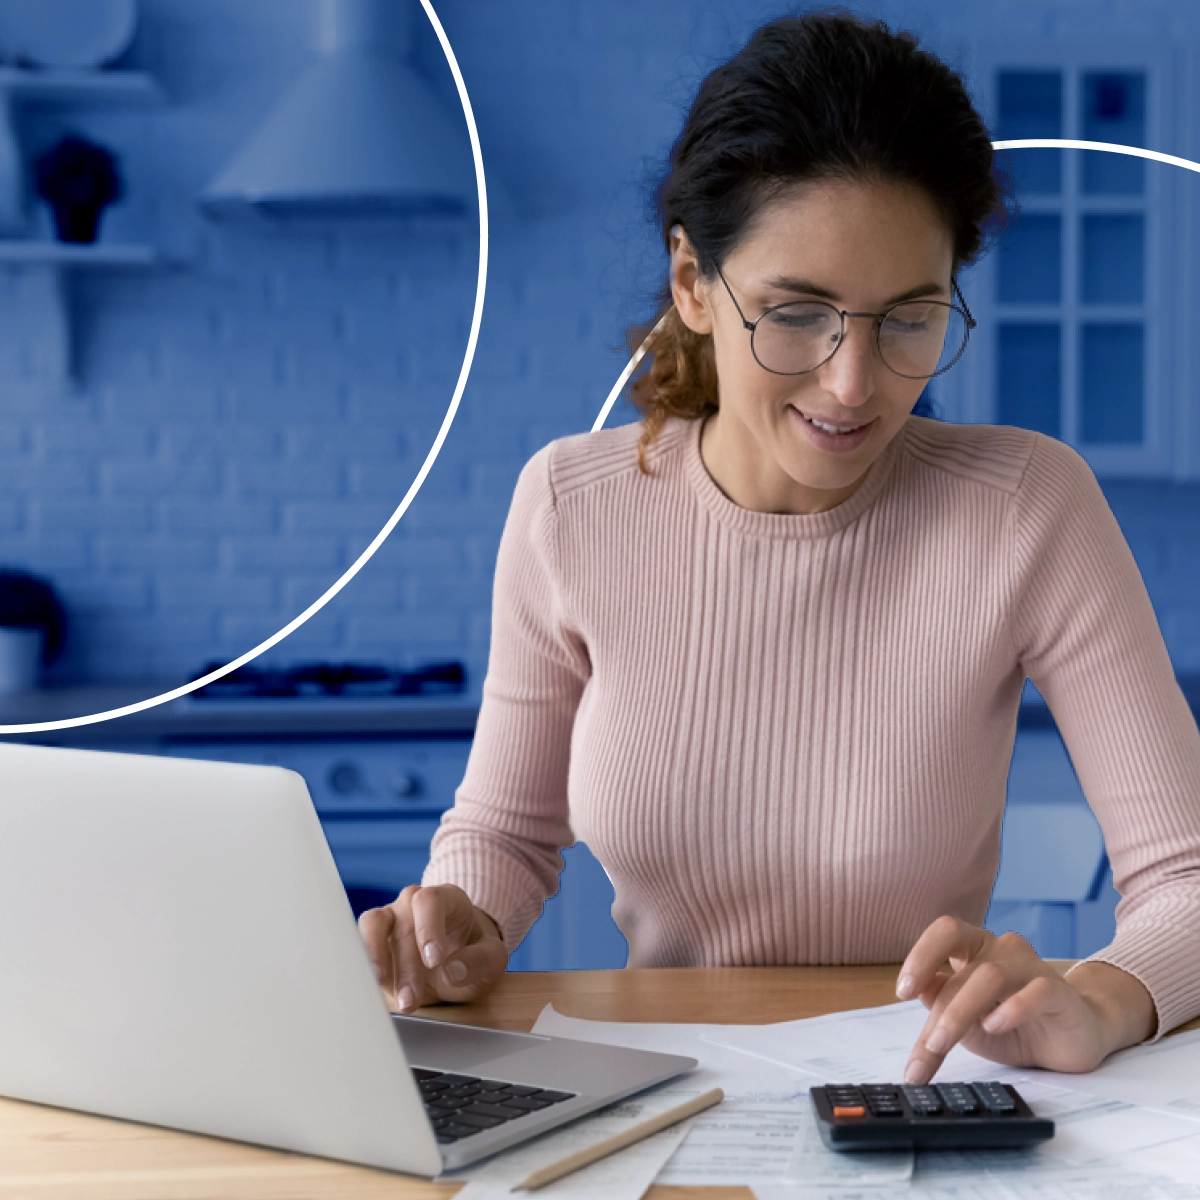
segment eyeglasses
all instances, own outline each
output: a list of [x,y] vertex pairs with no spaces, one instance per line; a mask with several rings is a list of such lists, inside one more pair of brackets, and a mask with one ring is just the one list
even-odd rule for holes
[[903,301],[881,314],[845,311],[821,301],[789,302],[769,307],[754,321],[747,320],[718,265],[717,270],[745,328],[751,332],[751,352],[764,370],[781,375],[795,375],[813,371],[829,360],[844,340],[846,317],[869,317],[875,322],[876,342],[882,362],[893,372],[905,378],[924,379],[940,375],[956,363],[965,350],[970,330],[977,326],[955,281],[951,286],[962,306],[929,299]]

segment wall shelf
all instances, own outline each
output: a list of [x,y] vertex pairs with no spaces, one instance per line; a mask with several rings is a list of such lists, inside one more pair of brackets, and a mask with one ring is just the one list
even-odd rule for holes
[[160,103],[164,98],[153,77],[138,71],[35,69],[0,66],[0,245],[0,269],[20,271],[26,276],[25,302],[39,307],[46,333],[33,351],[38,374],[69,385],[76,380],[67,278],[76,269],[149,269],[161,264],[160,254],[150,245],[117,243],[71,244],[24,236],[29,230],[25,155],[18,139],[14,113],[27,107],[136,107]]
[[0,67],[0,93],[7,98],[44,104],[69,104],[80,103],[92,105],[150,104],[160,102],[164,98],[153,77],[141,72],[126,71],[39,69]]
[[40,240],[0,239],[0,266],[19,265],[43,265],[77,267],[107,267],[112,268],[153,266],[160,262],[160,254],[153,246],[130,243],[110,243],[74,244]]
[[76,358],[72,333],[69,275],[76,270],[143,270],[163,266],[165,261],[155,247],[132,243],[71,244],[40,240],[0,239],[0,270],[21,272],[27,279],[23,289],[23,303],[36,308],[44,337],[40,338],[34,351],[34,368],[40,377],[72,388],[77,382]]

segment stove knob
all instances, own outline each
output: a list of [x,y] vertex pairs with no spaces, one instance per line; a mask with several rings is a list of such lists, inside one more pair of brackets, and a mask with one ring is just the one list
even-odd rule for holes
[[390,780],[391,791],[399,798],[405,800],[412,800],[417,798],[422,790],[422,781],[420,776],[413,772],[400,770],[396,772]]
[[337,795],[346,796],[365,791],[366,789],[364,777],[359,767],[351,761],[344,760],[334,763],[330,768],[327,775],[327,782],[331,791]]

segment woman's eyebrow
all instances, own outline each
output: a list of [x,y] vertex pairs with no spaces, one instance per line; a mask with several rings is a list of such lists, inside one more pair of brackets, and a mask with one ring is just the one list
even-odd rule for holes
[[[834,301],[838,300],[837,294],[808,280],[780,276],[769,279],[765,282],[765,287],[800,293],[806,293]],[[885,306],[890,306],[906,300],[913,299],[944,292],[943,286],[933,282],[929,282],[913,288],[885,302]]]

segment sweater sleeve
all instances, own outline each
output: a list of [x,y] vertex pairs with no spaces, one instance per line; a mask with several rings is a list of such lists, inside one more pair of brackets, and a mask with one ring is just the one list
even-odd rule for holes
[[1145,585],[1127,543],[1086,460],[1066,444],[1038,433],[1011,511],[1012,556],[1017,578],[1012,624],[1018,662],[1046,700],[1061,733],[1082,789],[1102,828],[1119,894],[1113,942],[1084,961],[1108,962],[1137,977],[1150,992],[1158,1017],[1152,1042],[1200,1012],[1200,732],[1178,684]]
[[552,443],[538,451],[520,472],[500,542],[495,567],[489,659],[473,741],[464,777],[433,838],[422,884],[453,883],[463,888],[475,904],[495,920],[510,951],[521,941],[558,885],[563,860],[560,850],[574,842],[568,811],[567,779],[574,716],[591,669],[586,644],[566,618],[558,574],[556,505],[551,476]]

